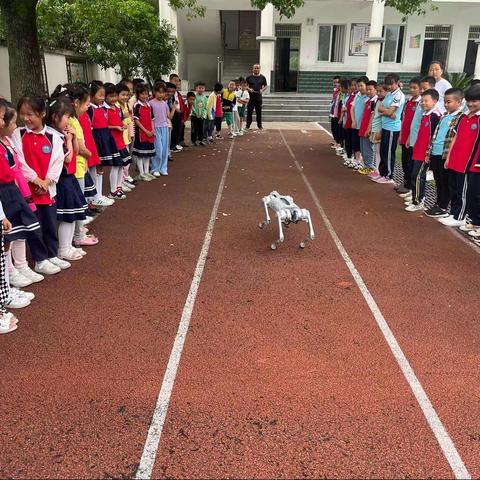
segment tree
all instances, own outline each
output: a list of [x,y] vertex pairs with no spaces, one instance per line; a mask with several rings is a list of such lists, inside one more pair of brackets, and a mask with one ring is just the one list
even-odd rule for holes
[[4,19],[6,36],[9,58],[9,72],[11,88],[11,96],[12,102],[16,103],[20,97],[26,94],[44,94],[41,55],[38,40],[36,18],[36,8],[38,0],[0,0],[0,10]]

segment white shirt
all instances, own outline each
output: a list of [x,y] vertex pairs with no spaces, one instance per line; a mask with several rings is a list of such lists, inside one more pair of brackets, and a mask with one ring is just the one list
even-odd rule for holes
[[446,90],[447,90],[453,86],[445,79],[442,78],[436,82],[435,88],[438,92],[440,97],[438,102],[437,105],[437,109],[443,114],[446,110],[444,104],[444,98]]
[[[246,90],[244,91],[240,89],[240,90],[237,91],[236,94],[237,99],[246,101],[248,102],[250,98],[250,95],[248,91]],[[247,105],[242,103],[238,105],[241,106],[245,106]]]

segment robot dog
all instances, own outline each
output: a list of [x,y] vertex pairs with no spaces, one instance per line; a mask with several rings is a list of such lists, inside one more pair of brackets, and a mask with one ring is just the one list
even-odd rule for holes
[[279,230],[279,239],[271,244],[271,249],[276,250],[278,245],[284,241],[283,225],[287,228],[290,223],[307,222],[309,229],[309,235],[307,239],[300,242],[299,247],[304,249],[308,241],[312,241],[314,238],[314,232],[310,212],[306,209],[302,209],[295,204],[291,196],[281,195],[277,191],[273,191],[267,196],[263,197],[262,201],[265,209],[266,220],[258,225],[261,228],[270,224],[271,220],[269,213],[268,208],[272,209],[275,213],[277,217]]

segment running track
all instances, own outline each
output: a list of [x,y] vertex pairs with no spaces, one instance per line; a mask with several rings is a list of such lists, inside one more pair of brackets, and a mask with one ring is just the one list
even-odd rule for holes
[[[377,185],[343,168],[328,146],[329,138],[322,131],[270,131],[220,143],[214,148],[190,150],[175,157],[170,176],[139,187],[127,200],[107,210],[91,227],[102,240],[79,265],[35,287],[38,298],[30,309],[18,312],[21,322],[17,332],[0,338],[0,477],[24,478],[304,478],[412,477],[455,478],[480,476],[479,325],[476,303],[479,289],[478,253],[435,222],[419,214],[408,214],[387,185]],[[317,237],[303,252],[296,245],[305,237],[306,224],[287,229],[285,243],[274,253],[268,248],[277,233],[275,227],[257,229],[262,217],[261,197],[274,189],[293,195],[298,204],[311,210]],[[179,323],[189,333],[178,336]],[[398,348],[394,357],[391,346],[396,340]]]

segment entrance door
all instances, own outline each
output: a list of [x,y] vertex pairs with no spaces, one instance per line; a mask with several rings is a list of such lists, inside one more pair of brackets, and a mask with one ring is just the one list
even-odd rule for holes
[[297,92],[297,86],[300,52],[300,33],[301,25],[279,24],[276,28],[275,61],[275,91],[283,92],[290,91]]
[[477,52],[479,46],[475,42],[474,40],[469,40],[467,44],[467,48],[465,61],[464,68],[464,72],[469,75],[473,75],[475,71],[476,60]]
[[446,70],[449,47],[449,42],[451,26],[447,25],[426,25],[425,35],[421,71],[424,74],[428,73],[428,65],[434,60],[440,61]]

